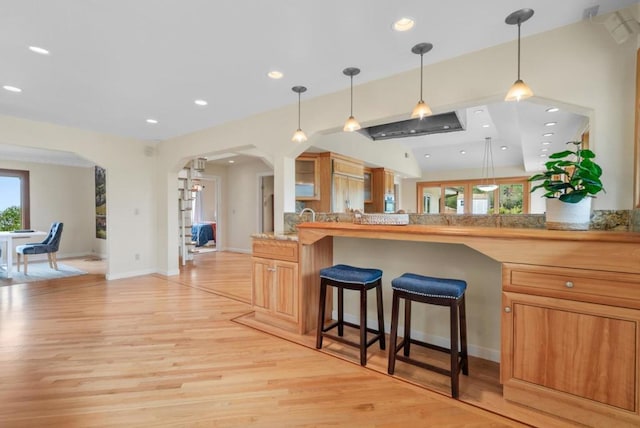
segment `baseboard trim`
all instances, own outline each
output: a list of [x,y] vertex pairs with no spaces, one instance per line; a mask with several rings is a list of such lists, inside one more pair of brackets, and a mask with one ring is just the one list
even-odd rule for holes
[[108,280],[112,280],[128,278],[147,275],[156,273],[156,269],[146,269],[144,270],[125,272],[114,274],[107,273],[106,278]]

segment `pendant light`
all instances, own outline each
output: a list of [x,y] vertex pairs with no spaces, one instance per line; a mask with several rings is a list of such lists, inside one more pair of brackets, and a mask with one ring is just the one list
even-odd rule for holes
[[481,183],[475,187],[484,192],[488,192],[496,190],[498,186],[495,181],[495,174],[493,161],[491,141],[491,137],[485,137],[485,145],[483,158],[482,171],[482,176]]
[[343,130],[346,132],[352,132],[361,129],[361,126],[358,122],[353,115],[353,76],[357,75],[361,72],[359,68],[352,67],[348,67],[343,70],[343,74],[349,76],[351,81],[351,93],[350,97],[351,101],[350,108],[350,115],[345,124]]
[[432,112],[429,106],[424,102],[423,97],[423,55],[431,50],[434,46],[430,43],[419,43],[414,46],[411,50],[414,54],[420,54],[420,97],[419,101],[413,110],[411,117],[423,119],[424,117],[432,115]]
[[300,122],[300,117],[301,93],[306,92],[307,88],[303,86],[292,86],[292,91],[298,94],[298,127],[294,134],[293,133],[292,141],[300,143],[307,141],[307,138],[305,134],[301,129]]
[[532,90],[521,80],[520,73],[520,53],[521,33],[520,35],[521,24],[533,16],[534,12],[532,9],[528,9],[521,9],[510,14],[504,21],[509,25],[518,25],[518,47],[517,68],[518,72],[517,79],[508,92],[505,98],[505,101],[518,101],[533,96]]

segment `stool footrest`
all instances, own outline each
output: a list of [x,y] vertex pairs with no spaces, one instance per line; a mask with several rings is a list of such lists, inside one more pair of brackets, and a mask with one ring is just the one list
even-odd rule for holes
[[[359,348],[360,344],[356,342],[351,341],[342,337],[336,335],[324,333],[324,337],[330,338],[330,339]],[[379,334],[368,340],[365,346],[368,348],[369,347],[375,343],[380,339],[380,335]]]
[[[347,344],[357,347],[361,346],[360,344],[343,338],[343,337],[328,333],[327,332],[339,326],[341,322],[336,321],[327,326],[322,328],[322,335],[331,339]],[[374,334],[374,336],[365,343],[367,348],[378,341],[379,341],[383,334],[377,330],[370,328],[366,328],[366,331]],[[342,324],[349,327],[354,328],[359,330],[360,326],[351,322],[343,321]]]
[[[434,344],[428,343],[411,338],[409,343],[419,345],[423,347],[435,350],[441,352],[449,354],[451,354],[451,349],[449,348],[442,347]],[[402,345],[403,347],[404,345],[404,340],[403,338]]]
[[[420,361],[407,357],[403,355],[397,355],[396,360],[402,361],[406,363],[421,367],[422,368],[436,372],[447,376],[451,376],[451,370],[446,369],[424,362]],[[459,368],[458,373],[460,372],[462,366],[461,362],[463,361],[459,357],[459,365],[458,363]]]

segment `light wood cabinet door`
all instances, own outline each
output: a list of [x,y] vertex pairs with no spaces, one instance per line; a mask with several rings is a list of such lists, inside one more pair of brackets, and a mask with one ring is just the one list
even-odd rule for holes
[[319,163],[317,157],[300,156],[296,159],[295,166],[295,186],[296,200],[316,200],[320,199],[320,193],[319,189],[320,179]]
[[361,178],[350,177],[338,174],[334,174],[333,181],[333,199],[332,212],[345,212],[357,209],[364,210],[364,180]]
[[501,377],[505,398],[547,411],[553,409],[556,414],[588,424],[608,423],[620,416],[620,422],[638,421],[638,336],[640,332],[640,311],[632,309],[527,294],[503,292]]
[[299,303],[298,264],[284,261],[275,261],[274,265],[272,289],[273,290],[272,311],[278,317],[294,322],[299,322]]
[[354,210],[358,209],[364,211],[364,179],[349,178],[348,183],[348,191],[349,209]]
[[271,287],[271,260],[255,257],[254,257],[252,259],[252,306],[265,309],[270,309],[270,303],[271,295],[270,291]]

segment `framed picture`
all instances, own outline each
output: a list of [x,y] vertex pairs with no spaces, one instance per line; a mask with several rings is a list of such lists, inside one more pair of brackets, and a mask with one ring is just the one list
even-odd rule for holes
[[95,197],[96,219],[96,238],[102,239],[106,239],[107,235],[106,203],[106,173],[105,169],[95,165]]

